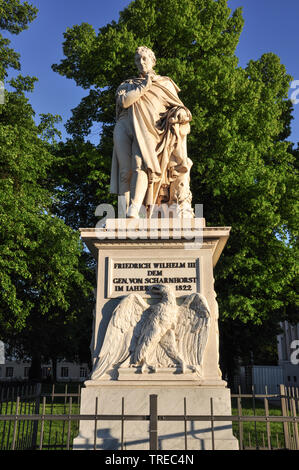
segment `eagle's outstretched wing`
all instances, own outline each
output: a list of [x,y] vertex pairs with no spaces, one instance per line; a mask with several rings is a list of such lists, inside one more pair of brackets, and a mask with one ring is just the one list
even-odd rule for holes
[[110,321],[107,328],[103,344],[93,370],[92,376],[92,380],[98,379],[102,375],[109,369],[113,368],[113,366],[121,363],[127,359],[134,348],[139,335],[141,327],[145,320],[149,306],[139,294],[130,294],[122,299],[113,311]]
[[198,368],[201,364],[208,337],[210,322],[210,310],[206,298],[197,292],[186,297],[182,305],[179,307],[179,311],[177,325],[175,330],[177,345],[179,353],[183,358],[187,366]]

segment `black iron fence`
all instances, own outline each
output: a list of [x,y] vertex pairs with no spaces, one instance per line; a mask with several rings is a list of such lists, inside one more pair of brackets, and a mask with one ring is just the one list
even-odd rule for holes
[[[69,448],[72,436],[67,434],[68,430],[67,417],[74,412],[79,413],[80,406],[81,384],[75,386],[72,384],[41,385],[41,383],[27,384],[0,383],[0,450],[35,450],[40,448],[44,449],[55,450]],[[78,430],[75,421],[72,425],[74,433]],[[55,414],[59,414],[58,420],[54,420]],[[50,417],[47,421],[45,417]]]
[[9,419],[2,419],[6,416],[16,416],[16,410],[18,414],[33,415],[39,414],[39,401],[41,393],[41,384],[17,384],[9,383],[9,384],[0,384],[0,449],[29,449],[34,448],[37,434],[38,422],[31,420],[26,420],[17,423],[17,419],[13,420]]
[[18,450],[22,449],[47,450],[71,450],[73,446],[73,439],[78,435],[80,421],[86,420],[94,422],[94,435],[92,449],[98,449],[97,430],[101,422],[110,421],[118,421],[120,428],[119,450],[125,450],[125,423],[129,421],[147,421],[149,425],[148,446],[149,450],[157,450],[159,446],[159,423],[170,421],[184,422],[184,448],[188,451],[188,440],[187,423],[199,421],[207,423],[207,428],[210,432],[212,449],[216,449],[215,434],[215,423],[231,421],[234,436],[239,440],[239,450],[265,450],[286,449],[299,450],[299,436],[298,432],[299,420],[299,397],[298,388],[288,388],[280,384],[277,394],[268,394],[266,389],[264,394],[255,394],[253,387],[251,394],[240,392],[232,394],[232,416],[218,416],[213,413],[213,399],[210,400],[210,408],[205,415],[190,415],[186,413],[186,398],[184,402],[184,413],[180,415],[162,415],[158,413],[158,395],[149,395],[149,414],[141,415],[130,415],[124,413],[125,405],[123,398],[121,414],[98,414],[98,401],[95,402],[95,413],[90,415],[80,414],[80,384],[77,390],[69,389],[67,384],[63,391],[54,386],[46,391],[41,389],[40,383],[32,387],[13,389],[0,390],[0,450]]
[[240,386],[238,393],[232,394],[232,408],[236,410],[236,413],[232,420],[234,428],[234,434],[238,438],[240,450],[248,450],[252,449],[261,450],[290,449],[295,450],[299,450],[299,438],[298,431],[299,419],[298,415],[299,409],[299,388],[287,387],[280,385],[277,394],[269,394],[265,386],[265,394],[256,394],[252,385],[252,393],[241,393]]

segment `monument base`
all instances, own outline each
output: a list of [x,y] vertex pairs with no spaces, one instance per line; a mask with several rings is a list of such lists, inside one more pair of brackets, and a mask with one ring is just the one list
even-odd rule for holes
[[[185,450],[186,440],[188,450],[209,450],[213,449],[212,440],[212,430],[214,437],[214,450],[238,450],[238,442],[232,432],[232,423],[228,421],[215,421],[212,426],[209,416],[211,408],[211,397],[213,401],[213,415],[231,415],[231,407],[230,390],[222,386],[200,386],[187,379],[178,383],[154,383],[145,380],[137,383],[117,381],[112,386],[111,381],[86,381],[86,388],[82,389],[81,406],[81,414],[95,415],[96,399],[98,404],[97,414],[122,415],[122,401],[124,405],[123,415],[149,415],[150,394],[158,395],[158,416],[173,415],[184,416],[184,401],[186,405],[186,415],[208,415],[207,421],[187,421],[185,430],[185,421],[158,421],[158,450]],[[73,441],[73,449],[78,450],[121,450],[121,420],[91,421],[85,420],[80,423],[79,436]],[[123,430],[123,450],[149,450],[149,420],[144,420],[134,421],[124,421]]]
[[[168,219],[146,220],[115,219],[107,221],[105,228],[93,229],[81,229],[81,237],[97,261],[97,290],[93,324],[92,353],[94,368],[91,380],[86,382],[82,392],[80,414],[90,415],[90,420],[81,420],[79,432],[73,443],[73,449],[124,450],[149,450],[149,411],[150,395],[158,395],[158,450],[204,450],[213,449],[238,450],[238,442],[232,432],[232,423],[228,420],[211,423],[211,398],[214,416],[231,416],[231,402],[230,391],[221,377],[219,366],[218,306],[214,289],[214,276],[213,271],[229,236],[230,227],[206,227],[203,219],[175,220]],[[193,338],[176,324],[176,349],[179,344],[181,331],[185,332],[184,340],[195,354],[195,359],[184,350],[186,368],[182,374],[181,364],[161,356],[153,358],[152,370],[139,371],[125,362],[118,366],[119,357],[112,354],[123,347],[122,339],[114,333],[107,333],[115,308],[130,294],[138,294],[149,306],[161,301],[160,297],[155,299],[149,287],[156,284],[170,287],[174,291],[178,309],[182,306],[188,296],[198,294],[204,297],[209,308],[210,321],[208,329],[203,330],[201,339]],[[110,341],[106,366],[97,374],[98,359],[101,355],[108,334]],[[190,416],[207,416],[206,420],[178,421],[161,419],[164,415],[184,417],[184,412]],[[144,416],[143,420],[114,420],[112,415],[120,417],[124,415]],[[205,340],[204,331],[208,331],[202,358],[196,355],[200,343]],[[105,419],[94,419],[94,415],[110,415]]]

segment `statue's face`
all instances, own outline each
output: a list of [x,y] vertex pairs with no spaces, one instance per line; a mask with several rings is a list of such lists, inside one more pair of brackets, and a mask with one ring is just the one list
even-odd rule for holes
[[145,52],[141,52],[143,53],[137,53],[135,57],[135,62],[139,72],[143,75],[144,75],[152,71],[154,66],[154,62],[150,55]]

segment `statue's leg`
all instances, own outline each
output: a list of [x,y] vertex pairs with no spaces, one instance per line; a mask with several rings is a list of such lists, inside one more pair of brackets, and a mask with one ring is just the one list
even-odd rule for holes
[[146,172],[143,168],[143,164],[140,150],[137,142],[134,140],[132,148],[132,174],[130,188],[130,197],[131,195],[130,205],[127,216],[133,218],[137,218],[139,214],[140,209],[143,203],[148,186],[148,177]]
[[130,186],[132,174],[132,137],[128,129],[128,124],[125,119],[120,119],[116,124],[114,130],[114,147],[116,151],[117,158],[119,167],[119,194],[125,196],[126,206],[126,210],[128,209],[130,201]]

